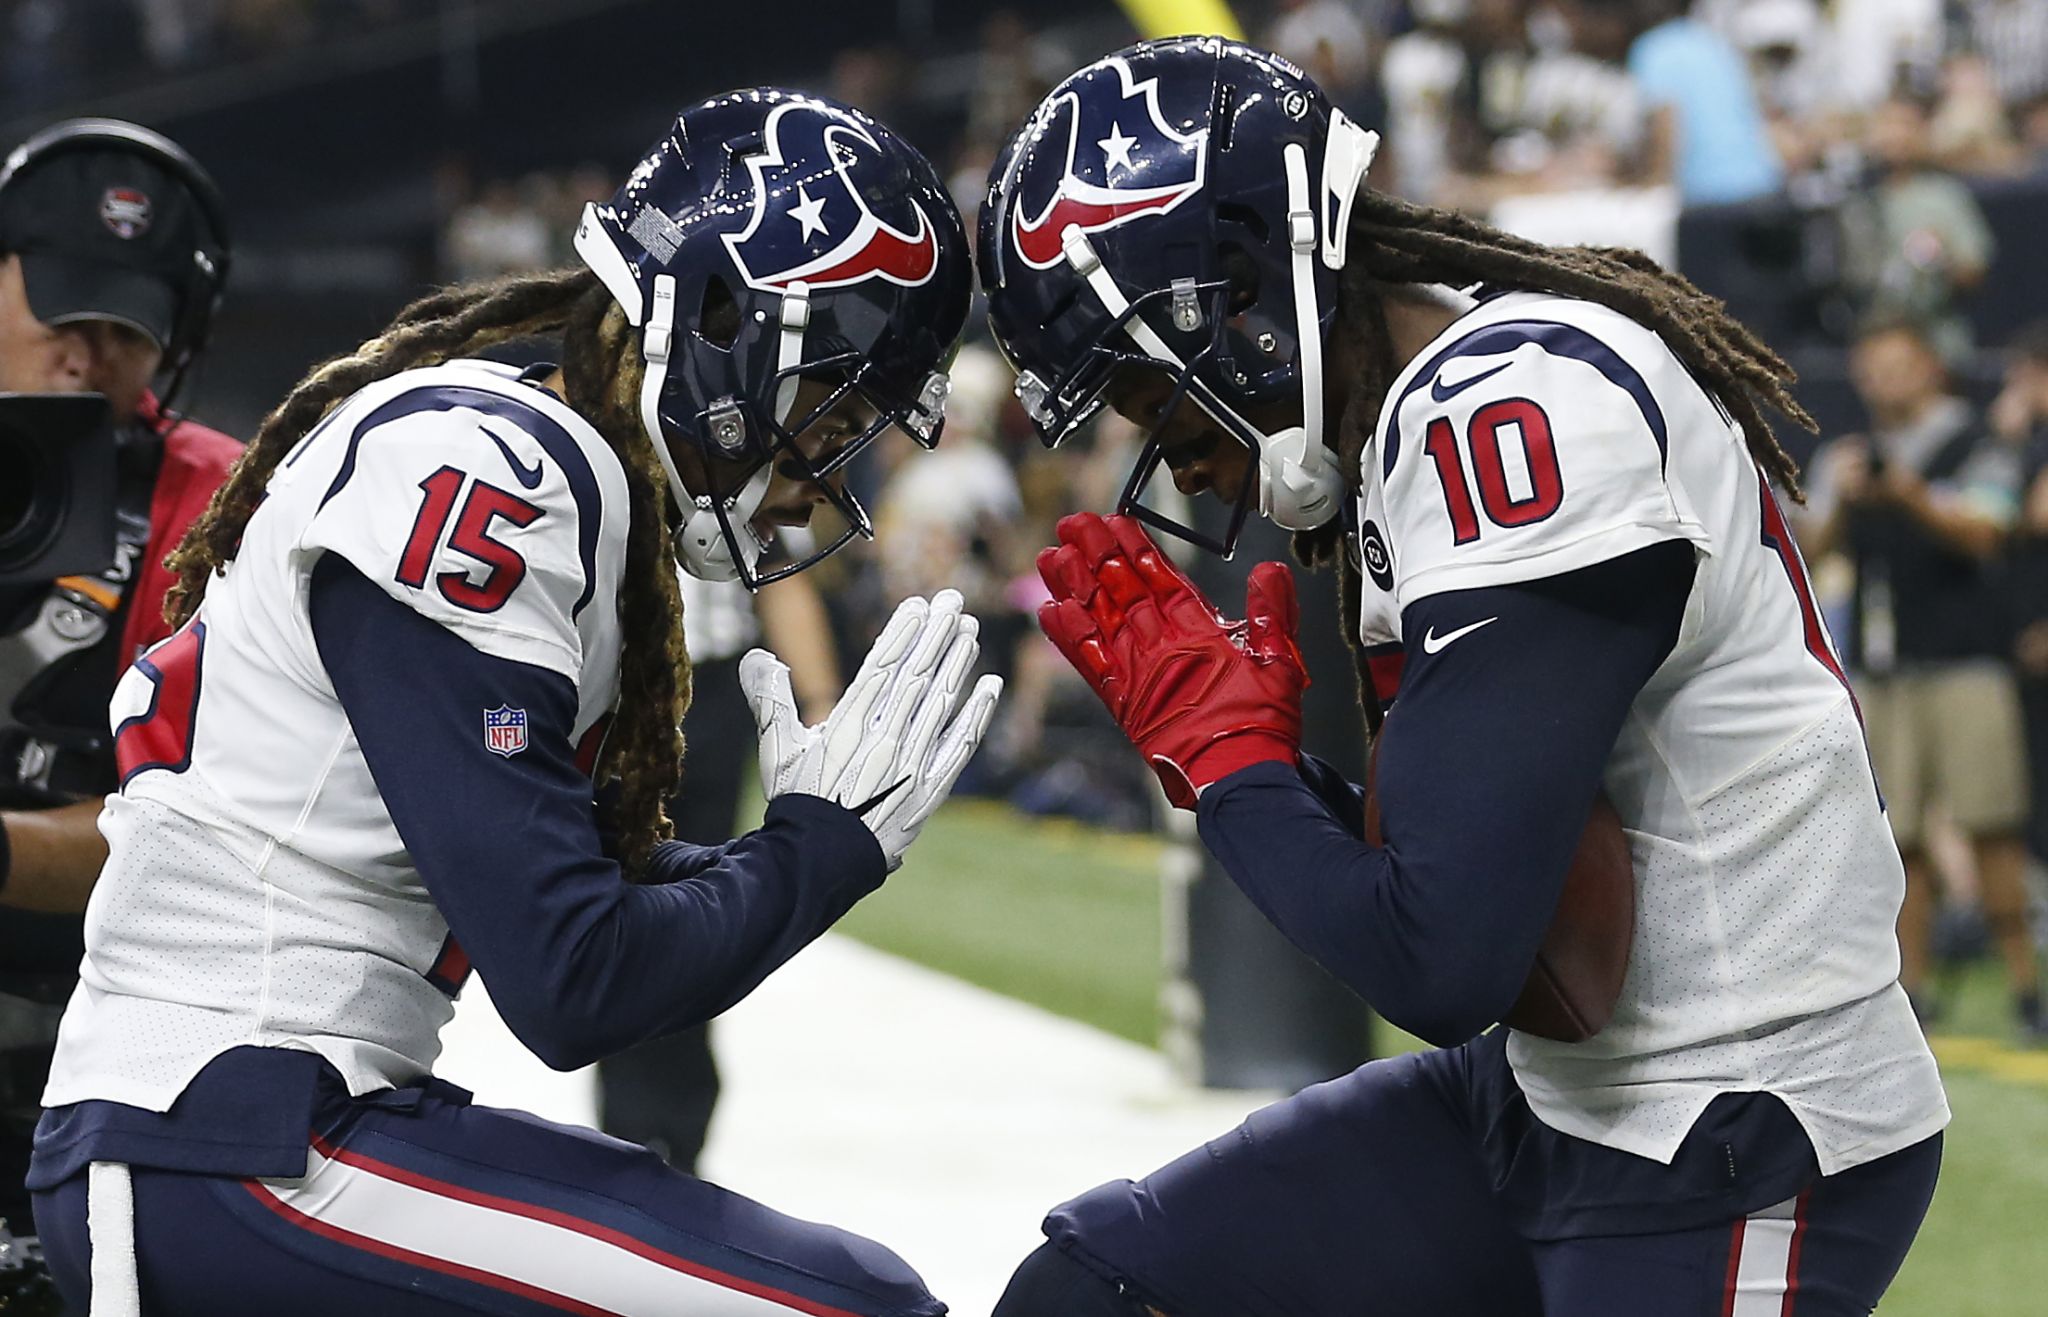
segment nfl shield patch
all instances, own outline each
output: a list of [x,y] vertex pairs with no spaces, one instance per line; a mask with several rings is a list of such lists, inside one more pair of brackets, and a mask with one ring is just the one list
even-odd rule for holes
[[528,747],[528,716],[526,710],[501,704],[497,708],[484,711],[484,743],[487,750],[502,757],[510,758]]

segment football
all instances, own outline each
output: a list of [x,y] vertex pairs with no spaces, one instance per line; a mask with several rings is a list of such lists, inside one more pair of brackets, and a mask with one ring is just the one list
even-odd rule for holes
[[[1563,1042],[1582,1042],[1595,1036],[1609,1021],[1622,989],[1632,942],[1635,891],[1630,849],[1617,812],[1603,794],[1596,798],[1561,891],[1558,906],[1519,996],[1503,1021],[1511,1027],[1538,1037]],[[1368,788],[1365,806],[1365,838],[1375,846],[1381,843],[1376,792]]]

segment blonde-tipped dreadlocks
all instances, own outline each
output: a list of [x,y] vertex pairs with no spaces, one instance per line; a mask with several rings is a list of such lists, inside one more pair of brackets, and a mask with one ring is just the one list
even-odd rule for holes
[[[1816,423],[1789,392],[1796,375],[1787,363],[1725,310],[1724,303],[1637,251],[1613,248],[1544,246],[1454,212],[1418,206],[1366,189],[1355,204],[1349,231],[1349,256],[1340,282],[1338,332],[1354,336],[1361,364],[1335,435],[1341,470],[1354,482],[1395,370],[1380,297],[1389,284],[1441,284],[1460,289],[1479,284],[1568,296],[1608,307],[1653,330],[1707,392],[1740,424],[1751,456],[1767,476],[1801,499],[1796,465],[1778,442],[1764,410],[1768,406],[1811,431]],[[1336,524],[1295,535],[1296,554],[1306,562],[1340,561],[1345,635],[1356,646],[1359,601],[1356,574],[1339,551],[1341,526]]]
[[268,416],[224,483],[168,561],[176,580],[166,599],[166,617],[177,626],[197,611],[211,577],[226,569],[278,463],[337,404],[364,386],[402,371],[475,354],[510,340],[559,334],[566,401],[603,435],[628,475],[630,526],[618,608],[623,635],[620,699],[596,774],[600,781],[618,778],[621,792],[615,817],[627,866],[637,871],[656,841],[670,834],[664,806],[679,781],[683,750],[680,725],[690,695],[690,673],[682,642],[681,609],[665,506],[667,480],[637,414],[640,364],[624,317],[594,274],[576,269],[457,286],[426,296],[400,312],[383,334],[313,369]]

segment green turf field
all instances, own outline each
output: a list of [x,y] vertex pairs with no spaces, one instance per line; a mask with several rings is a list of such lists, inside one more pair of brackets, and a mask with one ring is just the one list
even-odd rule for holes
[[[1149,1045],[1157,1037],[1160,952],[1157,843],[1150,839],[1102,834],[1069,823],[1031,821],[983,801],[953,803],[931,823],[899,875],[845,919],[841,929],[870,944]],[[1948,1135],[1942,1183],[1919,1242],[1882,1308],[1883,1317],[2040,1317],[2048,1312],[2048,1054],[2012,1050],[1997,973],[1981,965],[1958,978],[1948,1026],[1936,1040],[1956,1117]],[[1412,1040],[1388,1038],[1388,1047],[1412,1045]]]

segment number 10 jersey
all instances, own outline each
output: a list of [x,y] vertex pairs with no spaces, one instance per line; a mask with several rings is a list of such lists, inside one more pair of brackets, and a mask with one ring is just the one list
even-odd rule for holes
[[1895,925],[1905,883],[1856,711],[1778,504],[1731,421],[1653,331],[1604,306],[1541,293],[1490,296],[1457,320],[1394,379],[1364,463],[1358,518],[1362,640],[1372,649],[1418,643],[1436,651],[1458,636],[1402,636],[1402,611],[1426,596],[1557,576],[1672,539],[1694,546],[1695,579],[1676,645],[1635,699],[1602,781],[1630,839],[1637,889],[1632,959],[1612,1021],[1592,1040],[1570,1045],[1513,1033],[1507,1054],[1534,1113],[1554,1129],[1665,1163],[1717,1093],[1773,1092],[1800,1118],[1827,1175],[1902,1149],[1941,1129],[1949,1115],[1934,1062],[1901,987]]

